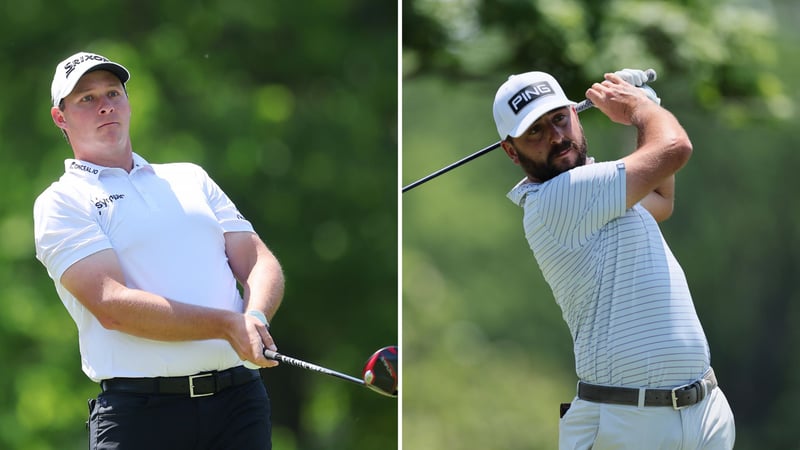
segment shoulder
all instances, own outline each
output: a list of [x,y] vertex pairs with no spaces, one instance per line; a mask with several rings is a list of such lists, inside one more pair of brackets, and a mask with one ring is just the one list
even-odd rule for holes
[[160,176],[167,177],[178,177],[194,179],[207,179],[209,176],[206,170],[198,164],[190,162],[174,162],[170,163],[151,164],[153,172]]
[[88,196],[83,194],[87,189],[87,185],[84,180],[77,177],[71,177],[65,173],[59,180],[52,183],[37,196],[34,202],[34,210],[38,210],[60,204],[77,203]]
[[625,168],[624,164],[618,161],[605,162],[589,164],[574,168],[557,176],[541,185],[541,194],[546,198],[568,198],[572,201],[576,198],[589,198],[601,195],[609,190],[618,191],[620,187],[624,186],[625,176],[624,177]]
[[558,180],[566,175],[568,179],[575,182],[616,179],[625,171],[625,164],[620,160],[618,161],[610,161],[587,164],[573,169],[560,175],[550,181]]
[[169,163],[154,163],[150,164],[154,171],[159,172],[171,171],[176,172],[201,172],[205,173],[205,170],[199,165],[195,163],[189,162],[171,162]]

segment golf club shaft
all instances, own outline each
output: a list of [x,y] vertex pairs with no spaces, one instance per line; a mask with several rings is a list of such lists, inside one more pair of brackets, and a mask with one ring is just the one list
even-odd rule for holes
[[[453,169],[481,156],[501,146],[501,140],[480,150],[445,167],[402,188],[403,193],[416,187]],[[576,104],[576,112],[579,113],[586,110],[595,106],[588,98]],[[656,73],[653,69],[649,69],[645,72],[648,78],[647,82],[653,82],[656,78]]]
[[485,154],[501,146],[499,141],[474,153],[441,169],[402,188],[403,193],[411,189],[443,174],[472,160]]
[[267,349],[263,349],[263,353],[266,358],[297,367],[318,372],[332,376],[361,385],[365,385],[365,382],[361,379],[354,377],[329,369],[294,358]]
[[[474,159],[475,159],[501,146],[501,142],[499,141],[484,148],[433,173],[410,184],[402,188],[402,192],[405,192],[415,187],[441,175]],[[579,113],[594,106],[590,100],[586,99],[576,105],[576,111]]]

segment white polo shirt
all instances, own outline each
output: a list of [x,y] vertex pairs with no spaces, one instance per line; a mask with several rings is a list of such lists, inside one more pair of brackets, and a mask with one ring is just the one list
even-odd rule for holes
[[527,239],[545,279],[550,286],[573,337],[577,376],[583,381],[595,384],[632,387],[672,387],[696,380],[709,368],[710,360],[708,344],[695,310],[684,273],[664,240],[657,223],[647,210],[639,204],[626,210],[625,164],[618,161],[585,165],[566,172],[544,183],[520,182],[507,196],[524,209],[524,228]]
[[127,286],[151,292],[179,302],[243,312],[243,302],[225,254],[224,233],[254,230],[226,195],[201,167],[190,163],[150,164],[134,153],[134,167],[130,173],[118,168],[108,168],[73,159],[65,160],[65,174],[37,198],[34,207],[36,256],[45,266],[63,303],[78,327],[83,371],[94,381],[115,377],[144,377],[189,375],[201,371],[226,369],[242,363],[228,341],[220,339],[199,341],[165,342],[146,339],[107,329],[73,296],[60,283],[61,275],[75,262],[104,249],[114,249],[119,258]]

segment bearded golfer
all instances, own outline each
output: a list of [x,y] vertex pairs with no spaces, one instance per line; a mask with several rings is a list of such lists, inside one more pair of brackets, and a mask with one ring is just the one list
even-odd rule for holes
[[552,76],[538,71],[511,76],[496,93],[493,112],[502,147],[510,159],[522,168],[526,176],[507,196],[524,210],[523,224],[526,238],[562,312],[573,338],[578,384],[577,395],[560,422],[559,449],[732,449],[735,438],[734,416],[710,365],[710,348],[695,310],[683,271],[664,240],[657,223],[669,217],[673,211],[675,173],[688,162],[693,147],[685,131],[673,115],[661,106],[654,92],[633,86],[642,84],[643,71],[627,70],[608,74],[586,92],[586,97],[615,123],[634,126],[639,131],[635,150],[620,160],[594,163],[587,155],[587,144],[575,107]]

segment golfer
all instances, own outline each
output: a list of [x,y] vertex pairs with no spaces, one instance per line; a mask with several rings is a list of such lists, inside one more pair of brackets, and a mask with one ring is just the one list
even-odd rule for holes
[[560,422],[559,449],[732,449],[735,440],[734,417],[710,364],[710,351],[681,267],[666,244],[657,223],[672,215],[676,172],[688,162],[693,146],[678,120],[663,107],[653,91],[635,87],[647,79],[643,72],[628,70],[608,74],[586,92],[586,97],[613,122],[634,127],[639,131],[635,149],[620,160],[594,163],[587,156],[587,143],[575,107],[552,76],[538,71],[511,76],[498,90],[492,110],[505,154],[524,171],[525,177],[507,196],[524,210],[523,222],[525,235],[546,281],[550,286],[572,335],[578,380],[577,395]]
[[52,83],[51,118],[70,144],[74,157],[65,161],[65,173],[35,200],[34,211],[36,254],[55,283],[57,293],[78,328],[82,369],[103,391],[89,403],[89,449],[271,449],[270,403],[258,369],[277,364],[264,358],[262,348],[276,349],[267,325],[282,301],[284,282],[280,264],[222,190],[203,169],[191,163],[151,164],[133,150],[129,131],[131,112],[126,85],[130,75],[126,68],[99,55],[82,51],[58,63]]

